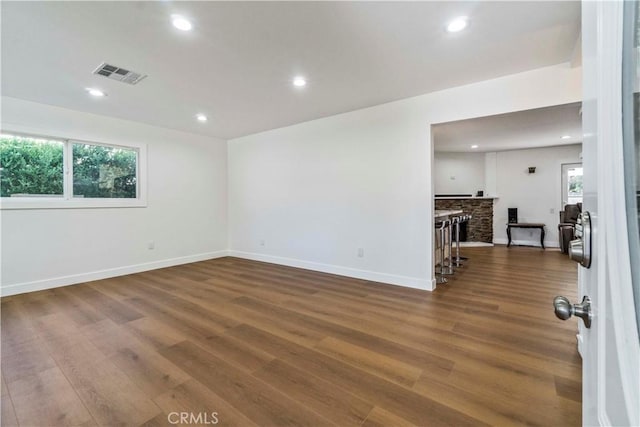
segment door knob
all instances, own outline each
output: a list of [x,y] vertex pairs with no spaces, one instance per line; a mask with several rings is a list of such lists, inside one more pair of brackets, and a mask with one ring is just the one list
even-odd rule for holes
[[571,304],[567,298],[563,296],[556,296],[553,302],[556,316],[562,320],[566,320],[573,316],[580,317],[583,321],[586,328],[590,328],[592,315],[590,298],[588,296],[584,296],[582,302],[579,304]]

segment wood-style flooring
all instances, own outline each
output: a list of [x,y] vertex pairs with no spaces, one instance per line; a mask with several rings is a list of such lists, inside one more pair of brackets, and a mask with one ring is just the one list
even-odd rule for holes
[[561,322],[553,316],[552,299],[558,293],[576,301],[577,265],[557,251],[521,247],[463,248],[470,260],[451,280],[433,293],[235,258],[224,258],[6,298],[1,301],[2,352],[2,425],[43,426],[72,425],[171,425],[183,411],[193,415],[186,421],[241,426],[348,426],[579,425],[581,421],[581,361],[576,350],[576,320]]

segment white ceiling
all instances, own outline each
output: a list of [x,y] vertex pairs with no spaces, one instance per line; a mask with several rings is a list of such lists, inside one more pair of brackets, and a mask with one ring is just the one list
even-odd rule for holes
[[[435,151],[462,152],[480,152],[497,151],[574,144],[582,142],[581,102],[562,105],[484,117],[439,124],[432,127]],[[471,145],[478,145],[478,149],[471,149]],[[567,139],[560,139],[565,135],[571,137]]]
[[[499,76],[569,61],[580,29],[580,2],[477,2],[115,2],[2,2],[1,25],[2,95],[223,138],[231,138]],[[133,87],[91,73],[102,61],[150,76]],[[469,29],[453,35],[443,30],[446,22],[460,14],[470,17]],[[170,15],[176,13],[190,17],[194,24],[193,32],[180,32],[170,25]],[[88,97],[85,87],[100,87],[109,94],[102,100]],[[293,88],[290,79],[299,74],[308,77],[308,86],[301,90]],[[196,122],[194,116],[201,111],[210,117],[206,124]]]

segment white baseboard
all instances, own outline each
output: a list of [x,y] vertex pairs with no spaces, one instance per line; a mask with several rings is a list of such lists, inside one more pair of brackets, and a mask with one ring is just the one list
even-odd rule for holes
[[463,247],[493,247],[494,245],[493,243],[479,242],[460,242],[460,246]]
[[326,264],[284,257],[268,255],[263,254],[229,250],[227,255],[235,257],[276,264],[322,272],[361,279],[365,280],[430,291],[435,290],[435,280],[410,277],[357,269],[335,265]]
[[102,270],[36,281],[14,284],[0,287],[0,292],[1,296],[7,296],[59,287],[114,277],[137,273],[157,269],[206,260],[228,256],[228,250],[218,251],[162,260],[128,266]]
[[[540,247],[540,239],[534,240],[517,240],[512,240],[512,245],[535,246]],[[559,248],[559,242],[551,242],[545,241],[545,248]],[[509,239],[503,238],[494,238],[494,244],[507,244]]]
[[436,286],[435,279],[430,280],[357,269],[283,257],[229,250],[212,252],[151,262],[59,277],[35,281],[8,285],[0,287],[0,296],[8,296],[65,286],[131,274],[189,263],[230,256],[317,271],[366,280],[430,291],[434,290]]

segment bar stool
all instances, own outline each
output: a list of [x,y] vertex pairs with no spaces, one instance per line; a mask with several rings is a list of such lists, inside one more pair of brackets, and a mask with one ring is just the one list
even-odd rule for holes
[[447,283],[448,279],[444,276],[449,274],[445,268],[445,252],[446,240],[445,233],[448,227],[450,228],[450,220],[444,220],[435,224],[436,229],[440,232],[440,262],[439,271],[436,271],[436,283],[439,284]]
[[465,215],[457,216],[452,218],[452,226],[455,227],[455,234],[456,252],[456,256],[453,262],[453,266],[458,267],[463,267],[462,259],[460,255],[460,224],[464,222]]
[[[460,222],[461,223],[467,223],[474,217],[470,214],[465,214],[460,217],[462,218]],[[459,249],[460,247],[458,242],[457,250],[457,254],[456,261],[460,261],[467,260],[470,258],[459,255]]]
[[453,219],[447,221],[449,222],[448,226],[447,253],[447,257],[446,270],[445,274],[450,275],[454,275],[453,253],[452,248],[453,250]]

